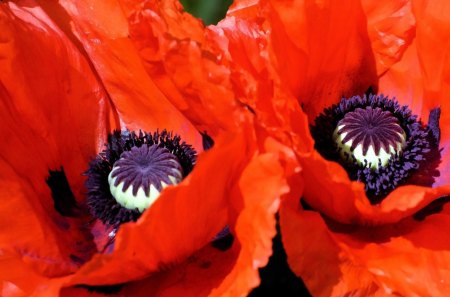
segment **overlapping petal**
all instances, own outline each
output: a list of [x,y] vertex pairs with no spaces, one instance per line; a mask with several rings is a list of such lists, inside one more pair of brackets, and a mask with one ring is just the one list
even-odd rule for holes
[[[317,212],[301,210],[291,206],[281,205],[281,222],[284,234],[296,232],[297,236],[304,236],[312,239],[307,243],[290,236],[285,236],[283,241],[287,251],[290,256],[289,261],[291,268],[305,279],[311,292],[316,296],[336,296],[352,293],[366,294],[371,295],[376,293],[384,296],[392,293],[408,296],[439,296],[448,291],[448,237],[444,231],[448,223],[446,207],[439,214],[435,214],[419,221],[412,218],[406,219],[397,224],[373,227],[341,225],[329,220],[324,221]],[[328,265],[328,269],[324,270],[324,265]]]
[[[142,278],[151,272],[155,272],[185,258],[211,241],[214,237],[228,222],[228,204],[230,203],[228,194],[224,189],[229,185],[233,185],[236,181],[236,177],[245,165],[252,150],[242,134],[237,140],[229,137],[217,140],[217,149],[213,149],[201,155],[193,172],[179,186],[169,189],[162,194],[158,200],[142,217],[137,224],[123,225],[117,236],[114,251],[110,254],[97,255],[92,261],[80,269],[74,277],[72,282],[93,285],[103,285],[120,283],[127,280]],[[217,173],[214,179],[204,179],[213,172]],[[245,153],[237,154],[237,148],[244,149]],[[224,159],[229,166],[223,166]]]
[[[269,138],[266,142],[271,143],[265,150],[270,152],[255,156],[256,142],[249,134],[242,138],[237,141],[230,139],[220,139],[216,145],[224,147],[220,154],[215,154],[215,149],[206,152],[189,178],[188,183],[164,192],[158,204],[143,216],[135,228],[130,225],[123,227],[121,239],[116,242],[117,246],[111,255],[99,255],[64,282],[63,295],[72,296],[86,292],[75,286],[81,284],[104,284],[127,281],[147,275],[144,279],[126,283],[116,296],[173,296],[181,293],[185,296],[205,296],[244,295],[258,284],[259,278],[256,268],[265,265],[271,252],[271,239],[275,232],[275,221],[274,214],[278,208],[279,197],[287,191],[284,169],[279,163],[280,153],[277,149],[281,146]],[[241,176],[227,175],[239,179],[238,183],[228,179],[227,183],[234,184],[229,193],[217,193],[221,188],[204,179],[204,175],[212,169],[220,171],[217,167],[223,168],[224,160],[243,170]],[[231,220],[230,228],[235,236],[235,243],[228,249],[223,250],[208,244],[217,231],[209,233],[205,230],[223,226],[226,221],[220,219],[220,213]],[[189,188],[198,195],[171,195],[177,191],[189,194]],[[172,215],[174,211],[180,213],[181,209],[186,209],[187,215]],[[246,153],[237,154],[237,148],[244,148]],[[244,160],[250,158],[248,166],[243,168]],[[185,218],[175,223],[173,217],[181,217]],[[211,205],[220,200],[222,205]],[[187,208],[182,207],[183,202],[189,204]],[[195,208],[195,216],[189,215]],[[202,215],[202,208],[208,213]],[[210,199],[219,196],[223,199]],[[179,206],[174,210],[173,204]],[[179,198],[178,202],[173,200]]]
[[[86,232],[81,228],[84,218],[76,219],[60,216],[56,211],[45,181],[49,168],[65,167],[73,187],[80,190],[74,192],[76,200],[81,200],[83,178],[80,174],[84,169],[84,165],[100,146],[107,129],[115,127],[115,115],[110,106],[109,99],[91,71],[90,66],[63,34],[39,7],[17,5],[13,3],[1,4],[1,50],[0,99],[2,124],[0,128],[3,138],[0,162],[2,187],[1,230],[0,247],[27,263],[30,269],[45,276],[60,276],[75,271],[80,263],[92,254],[92,244],[86,236]],[[82,244],[76,245],[72,243],[82,240]],[[28,291],[20,288],[20,284],[15,284],[19,290]],[[40,50],[29,51],[32,47]]]
[[[61,5],[66,9],[67,16],[64,22],[69,22],[74,26],[74,31],[88,54],[93,63],[121,118],[123,124],[130,129],[137,130],[141,129],[152,130],[162,127],[183,135],[185,140],[194,145],[197,149],[201,148],[201,139],[193,125],[184,116],[161,92],[146,72],[140,57],[133,43],[130,39],[130,32],[126,17],[117,1],[61,1]],[[158,113],[153,109],[158,107]]]
[[[152,296],[175,296],[179,295],[188,296],[243,296],[259,283],[258,271],[253,268],[263,266],[267,263],[268,257],[271,253],[271,239],[275,232],[275,221],[274,214],[278,208],[279,198],[274,199],[287,191],[284,176],[283,169],[278,162],[279,155],[275,152],[271,152],[253,157],[249,164],[244,170],[239,182],[232,191],[233,196],[243,198],[239,201],[232,201],[235,211],[231,211],[230,216],[237,216],[235,227],[233,227],[237,242],[230,249],[223,251],[209,247],[205,247],[175,269],[130,285],[125,292],[129,294],[145,293],[152,288]],[[253,204],[255,207],[245,207]]]
[[311,114],[317,115],[322,109],[330,104],[331,98],[349,95],[356,91],[360,93],[364,92],[366,87],[376,80],[376,72],[374,60],[371,54],[370,40],[366,32],[365,18],[359,1],[351,1],[344,4],[330,1],[321,2],[317,1],[267,1],[268,9],[267,17],[270,23],[272,56],[274,65],[286,86],[291,90],[293,95],[301,100],[304,110]]
[[334,238],[319,213],[315,212],[302,210],[297,201],[293,200],[285,200],[280,207],[280,225],[282,229],[283,243],[285,249],[288,256],[288,262],[290,267],[297,275],[302,277],[306,284],[310,292],[314,296],[340,296],[350,294],[360,294],[370,296],[376,296],[377,293],[384,296],[370,274],[365,268],[354,261],[349,254],[345,253],[338,243]]
[[130,27],[130,38],[137,50],[144,64],[146,71],[168,98],[182,110],[195,124],[208,123],[210,130],[213,122],[216,127],[210,134],[215,134],[214,130],[231,128],[239,122],[239,110],[231,87],[229,70],[226,66],[227,59],[218,50],[214,34],[197,19],[182,10],[181,4],[177,1],[164,1],[160,2],[148,1],[121,1],[122,6]]
[[[17,267],[10,274],[0,273],[3,293],[10,296],[98,295],[85,287],[106,286],[98,290],[111,288],[116,295],[130,294],[147,297],[150,285],[155,296],[166,296],[176,292],[185,292],[189,295],[242,295],[258,284],[257,268],[265,265],[271,252],[271,239],[275,232],[274,214],[278,207],[279,197],[287,191],[284,168],[279,164],[285,153],[278,152],[280,145],[272,137],[256,142],[253,124],[247,122],[251,116],[245,91],[238,98],[234,91],[236,84],[230,77],[228,56],[221,60],[218,54],[227,38],[220,35],[220,29],[204,28],[199,21],[182,12],[177,1],[150,2],[114,1],[65,1],[39,4],[28,1],[2,4],[2,21],[8,30],[2,30],[2,53],[7,59],[2,60],[1,93],[4,125],[1,129],[9,147],[1,153],[2,197],[14,197],[1,207],[3,226],[12,225],[13,230],[2,230],[0,239],[2,251],[0,263]],[[201,152],[201,131],[205,130],[215,136],[215,147],[201,154],[194,170],[180,185],[165,190],[157,201],[137,222],[123,225],[117,234],[113,252],[101,254],[101,243],[106,234],[103,225],[93,222],[81,208],[77,216],[63,216],[55,210],[50,192],[44,182],[49,169],[63,166],[78,203],[84,203],[83,172],[91,158],[102,149],[106,134],[114,128],[154,130],[166,128],[179,134]],[[231,248],[223,251],[210,245],[213,238],[227,224],[236,238]]]
[[415,34],[415,19],[412,13],[412,5],[411,1],[377,1],[365,0],[361,2],[367,21],[367,32],[370,40],[373,53],[375,57],[376,67],[378,76],[382,76],[390,67],[401,59],[404,52],[412,41]]
[[[271,3],[260,4],[268,9],[268,20],[272,32],[270,38],[273,64],[280,66],[280,60],[291,64],[291,59],[285,51],[277,53],[276,46],[285,46],[294,40],[312,47],[326,43],[312,33],[321,30],[339,30],[340,34],[332,34],[337,42],[361,42],[367,38],[366,42],[356,47],[363,50],[369,39],[371,47],[366,51],[352,54],[351,51],[344,51],[343,56],[339,56],[341,46],[329,44],[322,50],[311,51],[305,56],[299,44],[295,52],[296,60],[303,56],[304,63],[299,64],[297,72],[307,73],[317,70],[319,79],[312,78],[307,87],[302,86],[308,79],[300,79],[293,74],[289,75],[299,80],[294,85],[308,96],[302,95],[291,87],[291,91],[298,99],[311,122],[323,108],[337,102],[342,95],[361,94],[370,88],[396,96],[400,104],[410,105],[414,112],[419,113],[425,123],[431,109],[440,106],[443,111],[447,104],[435,99],[424,100],[420,93],[413,96],[404,96],[399,86],[398,97],[394,90],[385,87],[390,83],[384,78],[391,76],[391,72],[380,70],[404,56],[408,61],[411,54],[414,19],[411,2],[400,2],[375,7],[382,15],[397,11],[400,19],[395,26],[391,26],[379,24],[380,16],[374,12],[374,5],[366,1],[361,4],[356,3],[351,9],[352,13],[344,6],[335,7],[330,3],[292,1],[283,4]],[[417,191],[418,189],[399,189],[391,194],[380,206],[372,206],[367,199],[360,183],[350,181],[345,171],[336,163],[328,161],[315,152],[308,153],[309,147],[297,148],[298,156],[306,173],[307,184],[311,185],[319,183],[333,190],[326,195],[320,195],[324,191],[318,187],[306,187],[304,200],[340,222],[362,222],[373,224],[392,222],[410,215],[447,191],[446,189],[433,190],[421,188],[418,195],[406,205],[404,201],[397,199],[403,193]],[[324,19],[334,24],[334,18],[343,15],[348,16],[345,25],[337,21],[338,26],[323,26],[316,22],[307,23],[308,15],[314,15],[313,11],[320,12]],[[291,11],[306,11],[305,16],[298,21],[287,16],[272,19],[273,14],[287,13]],[[372,72],[372,69],[378,69],[380,85],[376,76],[365,74],[353,79],[346,73],[344,79],[340,76],[349,71],[359,71]],[[339,36],[343,31],[340,25],[346,26],[350,24],[358,29],[354,38]],[[296,68],[292,67],[276,68],[283,82],[288,81],[286,69]],[[333,69],[333,63],[327,60],[331,52],[330,48],[336,49],[336,53],[333,57],[340,66]],[[405,68],[411,78],[416,73],[416,78],[422,78],[421,74]],[[394,37],[398,37],[397,46],[394,51],[392,42],[386,42]],[[322,77],[326,77],[328,72],[334,79],[328,78],[326,84],[322,83]],[[357,62],[361,55],[373,62]],[[413,85],[403,78],[403,88]],[[340,93],[333,92],[334,87],[330,88],[328,84],[336,84],[336,88]],[[417,104],[427,101],[425,109]],[[446,133],[445,125],[441,125],[442,135]],[[380,52],[389,52],[393,55],[388,57]],[[393,30],[385,34],[380,33],[389,28]],[[277,35],[285,35],[285,39],[279,39]],[[322,67],[314,67],[316,60]],[[341,201],[343,196],[352,198]],[[438,186],[440,178],[436,178],[436,184]],[[306,30],[303,34],[296,31]],[[446,117],[443,112],[443,124]],[[404,54],[406,47],[409,51]],[[358,5],[363,5],[358,9]]]
[[[232,9],[231,15],[248,20],[266,17],[265,26],[271,29],[269,45],[271,61],[277,74],[302,106],[311,123],[323,108],[339,101],[342,96],[362,95],[368,89],[391,96],[395,96],[401,105],[408,105],[426,124],[431,109],[441,107],[441,132],[439,173],[431,187],[406,185],[396,189],[378,205],[370,205],[361,183],[352,182],[339,164],[326,160],[309,146],[295,147],[302,169],[305,188],[303,199],[312,210],[303,210],[298,197],[290,197],[281,202],[280,217],[282,237],[288,256],[288,262],[296,274],[302,277],[314,296],[370,295],[381,296],[396,294],[407,296],[430,296],[443,295],[447,290],[448,274],[446,270],[449,246],[445,235],[439,234],[446,224],[446,201],[435,200],[450,193],[450,180],[448,174],[448,100],[444,99],[448,85],[448,47],[449,21],[444,12],[448,5],[445,1],[388,1],[384,2],[358,1],[335,4],[330,1],[238,1]],[[438,50],[431,49],[433,45],[441,44]],[[430,208],[430,203],[445,206]]]

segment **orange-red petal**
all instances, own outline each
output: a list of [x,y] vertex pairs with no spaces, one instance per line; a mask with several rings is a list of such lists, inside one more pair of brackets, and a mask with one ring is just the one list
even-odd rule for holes
[[[380,205],[372,206],[367,200],[362,184],[350,181],[347,174],[339,164],[325,160],[315,151],[308,153],[307,149],[295,148],[306,173],[304,177],[306,181],[305,198],[308,204],[340,222],[366,224],[382,224],[396,221],[409,216],[440,196],[449,193],[448,145],[450,110],[448,101],[441,97],[445,92],[447,85],[445,78],[446,68],[441,67],[434,73],[426,69],[433,69],[432,65],[447,65],[445,51],[439,51],[437,55],[427,55],[426,44],[446,41],[450,30],[439,30],[434,34],[426,34],[426,29],[438,19],[441,27],[448,26],[444,16],[436,15],[438,11],[444,11],[440,5],[429,5],[426,10],[420,10],[421,14],[429,17],[418,21],[417,41],[411,42],[411,29],[415,29],[413,25],[411,4],[407,0],[375,7],[368,0],[363,3],[368,22],[368,28],[380,75],[379,91],[390,96],[396,96],[401,105],[407,105],[426,122],[431,109],[440,107],[442,112],[441,122],[441,162],[439,166],[440,176],[435,179],[434,188],[402,186],[389,195]],[[400,20],[390,27],[388,24],[394,24],[392,19],[379,18],[377,11],[383,15],[393,11],[398,11],[391,18]],[[295,32],[302,26],[307,27],[299,21],[296,27],[286,22],[287,29],[282,32]],[[401,41],[395,49],[388,47],[393,38]],[[306,35],[302,40],[308,44],[315,40]],[[326,96],[330,100],[327,104],[336,103],[339,98]],[[306,107],[310,123],[315,115]],[[323,106],[321,101],[314,101],[314,106]],[[315,87],[321,85],[319,81],[310,84]],[[391,56],[380,54],[384,51],[391,52]],[[337,76],[331,80],[337,82],[341,79]],[[358,89],[360,80],[358,79],[354,90]],[[279,9],[283,9],[284,5],[294,5],[290,3],[281,5]],[[407,195],[415,199],[402,199]],[[309,90],[310,94],[315,95],[315,90]],[[389,71],[380,70],[389,66]],[[345,39],[336,35],[343,43]],[[388,28],[392,31],[384,33]],[[277,6],[272,10],[277,12]],[[345,93],[345,87],[340,90]],[[359,93],[355,91],[352,95]]]
[[[72,287],[80,284],[103,285],[126,283],[116,296],[175,296],[183,292],[183,296],[204,296],[245,295],[259,283],[258,269],[266,264],[271,253],[271,240],[275,233],[275,219],[274,215],[278,208],[280,196],[287,192],[285,170],[280,163],[280,158],[286,158],[282,146],[271,138],[267,138],[263,149],[266,153],[258,154],[255,140],[250,131],[243,134],[230,134],[226,137],[218,138],[214,148],[201,155],[199,161],[191,175],[179,186],[165,190],[157,201],[136,224],[123,225],[118,233],[115,250],[110,255],[98,255],[83,267],[73,276],[57,281],[65,287],[61,292],[70,296],[85,291]],[[224,252],[209,245],[210,241],[225,224],[229,225],[235,237],[232,247]],[[204,179],[206,172],[216,172],[214,179]]]
[[[431,210],[425,206],[437,198],[450,193],[448,169],[449,121],[449,105],[446,96],[448,85],[448,47],[441,47],[436,51],[431,50],[431,44],[448,43],[450,21],[444,10],[449,5],[445,2],[412,1],[417,22],[416,40],[410,44],[400,61],[394,64],[381,76],[379,91],[391,96],[396,96],[400,103],[409,105],[426,123],[430,109],[441,107],[441,163],[438,168],[440,172],[432,188],[409,186],[400,187],[394,191],[378,206],[372,206],[367,203],[361,185],[350,181],[338,164],[324,160],[316,153],[309,155],[299,154],[303,166],[306,189],[305,196],[308,203],[323,214],[303,210],[297,200],[285,201],[281,204],[280,219],[282,235],[291,268],[302,277],[314,296],[362,295],[443,296],[449,289],[450,274],[447,268],[450,260],[450,238],[445,231],[450,223],[448,216],[449,207],[445,200],[442,207]],[[412,215],[423,208],[428,215],[425,219]],[[377,57],[379,68],[383,60]],[[335,220],[347,223],[341,225]]]
[[[400,102],[407,104],[412,108],[413,112],[419,115],[426,124],[429,112],[433,108],[441,107],[440,127],[441,131],[441,161],[438,167],[440,174],[436,179],[434,186],[441,186],[450,184],[450,148],[450,102],[446,97],[450,89],[450,60],[448,56],[449,50],[447,44],[450,37],[450,19],[445,12],[448,6],[448,2],[442,1],[429,2],[425,1],[413,1],[413,10],[417,19],[416,40],[408,49],[401,61],[393,66],[380,80],[380,90],[386,93],[395,94]],[[437,44],[441,45],[437,47],[431,46]]]
[[1,197],[3,202],[0,208],[1,227],[0,238],[0,249],[13,254],[18,268],[34,273],[27,285],[26,279],[4,279],[20,291],[29,292],[35,278],[55,277],[72,273],[95,252],[90,235],[82,226],[87,222],[83,218],[77,219],[62,216],[55,210],[50,191],[45,182],[49,170],[64,166],[77,200],[83,201],[81,185],[85,179],[80,174],[91,157],[101,145],[107,130],[115,127],[115,117],[106,95],[85,59],[40,7],[28,4],[8,2],[0,5],[1,38],[3,44],[0,48],[2,70],[0,74],[0,106],[2,149],[0,155]]
[[315,151],[309,156],[300,155],[299,159],[304,172],[303,176],[306,186],[304,194],[304,198],[306,202],[316,209],[337,221],[344,223],[353,224],[375,225],[396,222],[413,214],[437,198],[450,193],[450,186],[448,183],[444,186],[436,188],[423,187],[410,185],[406,186],[401,186],[396,189],[390,194],[378,205],[371,205],[364,192],[364,185],[359,182],[351,181],[343,168],[338,163],[326,160]]
[[449,290],[450,272],[447,267],[450,260],[448,249],[450,245],[450,238],[445,230],[450,222],[448,220],[448,205],[441,213],[432,215],[420,221],[410,218],[395,224],[375,227],[343,225],[324,219],[318,213],[302,210],[299,205],[291,202],[281,204],[280,221],[283,241],[288,255],[288,262],[295,273],[302,277],[312,294],[316,296],[341,296],[347,294],[379,295],[398,294],[404,296],[442,296]]
[[139,54],[134,44],[130,39],[130,30],[128,22],[118,1],[68,1],[61,1],[61,5],[66,9],[68,16],[66,21],[73,22],[74,30],[89,56],[96,70],[111,98],[122,122],[123,127],[132,130],[139,130],[154,131],[158,129],[167,129],[182,136],[185,141],[194,145],[199,151],[201,147],[201,137],[197,130],[176,107],[169,102],[146,72]]
[[191,256],[184,262],[167,272],[161,272],[144,280],[128,284],[123,293],[137,296],[244,296],[259,283],[258,268],[266,264],[271,251],[271,240],[275,233],[275,219],[274,215],[278,208],[279,198],[286,190],[283,168],[281,167],[276,153],[268,153],[261,155],[255,156],[244,170],[240,179],[231,193],[230,198],[243,201],[233,201],[237,208],[229,210],[238,218],[232,228],[235,235],[234,244],[229,250],[223,251],[207,246]]
[[395,63],[401,60],[403,54],[410,44],[415,36],[415,19],[412,10],[412,0],[391,1],[387,0],[380,1],[366,0],[361,0],[362,6],[367,19],[367,29],[371,44],[372,50],[375,56],[377,71],[379,77]]
[[236,237],[241,246],[239,256],[232,270],[222,282],[220,286],[214,290],[212,296],[231,296],[248,294],[250,290],[259,284],[259,275],[257,269],[266,265],[272,252],[272,237],[275,236],[275,213],[277,212],[280,201],[280,197],[288,191],[284,173],[284,169],[279,162],[280,156],[275,152],[268,152],[270,153],[261,154],[253,158],[243,172],[240,180],[235,190],[241,193],[243,201],[243,208],[238,215],[235,228],[236,232]]
[[130,31],[130,37],[138,51],[148,74],[172,103],[178,107],[201,131],[207,127],[212,136],[222,129],[231,129],[240,123],[246,110],[242,108],[238,98],[234,92],[230,74],[228,53],[220,48],[220,43],[224,42],[223,37],[215,31],[213,27],[204,27],[201,21],[183,11],[179,2],[174,0],[158,2],[150,1],[138,2],[126,0],[121,2],[128,20]]
[[374,86],[377,82],[375,62],[366,27],[367,22],[360,1],[348,1],[344,3],[329,1],[298,1],[271,1],[267,19],[270,24],[271,35],[272,59],[279,75],[295,96],[302,104],[305,110],[311,117],[315,116],[342,96],[350,96],[364,93],[369,86]]
[[375,296],[379,290],[378,286],[373,280],[370,274],[357,264],[352,262],[348,255],[342,250],[332,236],[320,215],[315,212],[301,210],[298,202],[284,200],[280,208],[280,222],[282,241],[288,257],[288,262],[290,267],[296,275],[302,278],[311,294],[315,296],[341,296],[350,295]]
[[262,14],[262,6],[265,1],[257,0],[235,0],[229,8],[227,12],[227,16],[233,16],[244,19],[249,20],[253,20]]

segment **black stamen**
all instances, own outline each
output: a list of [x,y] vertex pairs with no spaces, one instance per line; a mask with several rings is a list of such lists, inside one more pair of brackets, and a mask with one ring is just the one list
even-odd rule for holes
[[444,205],[449,202],[450,202],[450,196],[443,196],[433,201],[429,204],[413,215],[414,220],[423,221],[427,217],[433,214],[440,213],[443,209]]
[[431,109],[429,116],[428,123],[428,127],[430,130],[431,135],[432,135],[436,144],[438,144],[440,140],[440,132],[439,121],[441,112],[440,108],[436,108],[432,110]]
[[232,245],[234,241],[234,237],[231,232],[229,226],[227,226],[221,230],[215,237],[211,243],[212,246],[222,251],[225,251],[229,249]]
[[203,148],[205,151],[211,149],[214,145],[214,140],[208,135],[206,131],[202,132],[200,132],[202,136],[202,142]]
[[375,88],[376,87],[371,86],[366,90],[365,95],[365,96],[369,97],[371,94],[375,94],[376,93]]
[[78,211],[77,202],[71,189],[67,179],[66,175],[62,166],[61,165],[60,170],[49,170],[49,176],[46,180],[46,182],[49,187],[51,191],[52,198],[54,202],[54,207],[62,216],[69,217],[73,217],[77,215]]
[[230,249],[233,244],[234,240],[234,236],[230,233],[228,233],[228,234],[223,237],[222,237],[211,242],[211,245],[215,248],[220,250],[221,251],[225,251],[229,249]]
[[86,289],[88,292],[93,293],[102,294],[107,296],[108,295],[113,295],[117,294],[121,291],[124,286],[124,284],[109,285],[98,286],[94,286],[81,284],[82,285],[77,285],[74,287],[82,288]]

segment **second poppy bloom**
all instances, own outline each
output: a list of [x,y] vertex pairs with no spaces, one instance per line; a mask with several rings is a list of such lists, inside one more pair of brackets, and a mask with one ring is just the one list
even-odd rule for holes
[[[300,105],[307,116],[314,138],[308,133],[299,136],[304,139],[303,146],[291,142],[302,168],[305,185],[302,199],[294,196],[282,201],[280,212],[281,231],[290,266],[297,275],[301,276],[313,294],[319,296],[338,296],[344,294],[364,294],[441,295],[448,290],[448,275],[445,271],[447,260],[450,247],[448,236],[440,231],[448,227],[446,197],[450,193],[448,169],[448,152],[450,108],[445,96],[448,85],[446,78],[449,70],[446,49],[432,49],[430,44],[444,44],[450,33],[448,20],[442,13],[448,6],[445,2],[413,1],[352,1],[344,4],[312,1],[258,1],[250,3],[238,1],[230,13],[238,17],[261,21],[262,27],[270,30],[269,45],[274,81],[284,87]],[[382,120],[374,129],[389,125],[389,131],[371,130],[371,138],[361,136],[358,129],[368,129],[367,124]],[[291,129],[297,136],[298,125],[292,125]],[[384,145],[387,158],[379,154]],[[286,109],[284,115],[291,118],[293,113]],[[304,123],[302,112],[298,112],[300,122]],[[374,156],[373,160],[368,157],[372,149]],[[371,95],[364,98],[365,93],[386,95]],[[373,143],[382,136],[382,142]],[[384,170],[385,176],[378,174]]]

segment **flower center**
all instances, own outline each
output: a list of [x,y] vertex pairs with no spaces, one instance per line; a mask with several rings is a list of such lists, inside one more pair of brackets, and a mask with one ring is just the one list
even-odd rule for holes
[[119,160],[115,162],[111,172],[108,176],[111,194],[119,204],[128,209],[137,209],[142,212],[155,202],[163,188],[171,184],[174,185],[179,183],[183,179],[182,168],[177,158],[166,149],[155,144],[151,146],[144,145],[140,147],[133,147],[130,151],[126,151],[122,153]]
[[190,145],[181,140],[180,136],[164,130],[151,133],[144,132],[116,131],[108,137],[108,142],[105,149],[97,155],[95,159],[91,161],[86,174],[87,201],[91,214],[106,224],[116,228],[122,223],[137,220],[145,209],[151,206],[158,198],[164,187],[177,184],[191,172],[196,162],[197,153]]
[[359,181],[364,183],[367,196],[373,204],[378,203],[398,186],[409,183],[425,186],[430,186],[439,172],[435,170],[440,158],[439,147],[440,130],[439,126],[440,108],[431,109],[428,125],[424,125],[412,112],[407,106],[402,106],[394,99],[381,95],[369,95],[364,97],[356,96],[349,98],[343,98],[340,102],[325,109],[315,120],[311,128],[312,135],[315,140],[315,147],[322,156],[329,160],[339,162],[347,172],[350,179]]
[[406,144],[406,134],[400,125],[398,120],[390,111],[383,111],[380,107],[373,108],[369,106],[365,108],[357,108],[352,112],[347,113],[338,123],[333,134],[333,138],[336,144],[341,157],[344,161],[354,162],[365,167],[376,169],[387,164],[390,158],[394,156],[398,156],[402,151]]

